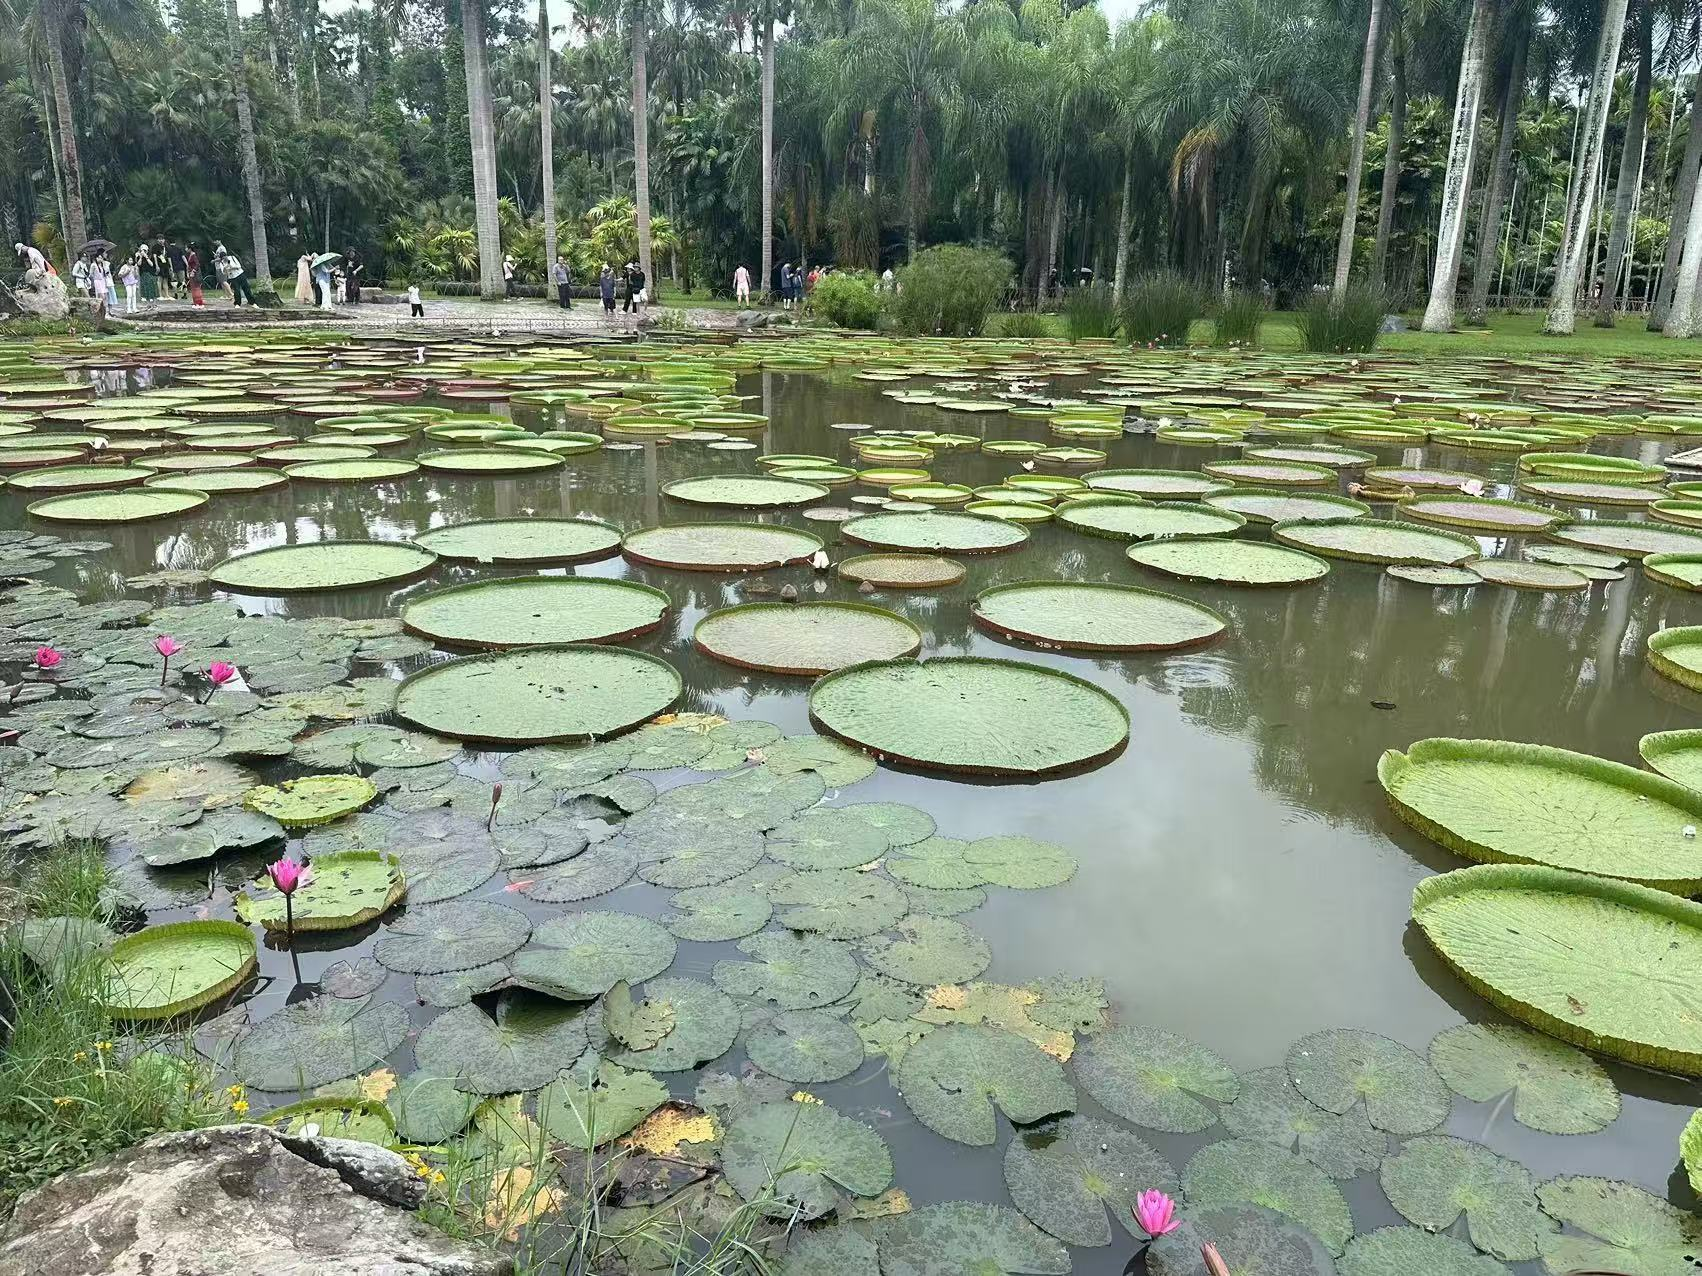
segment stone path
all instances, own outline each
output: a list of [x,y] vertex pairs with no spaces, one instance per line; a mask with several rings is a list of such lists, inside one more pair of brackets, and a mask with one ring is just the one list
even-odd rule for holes
[[[326,311],[287,300],[282,310],[236,308],[221,295],[208,294],[205,306],[198,309],[182,301],[163,299],[145,305],[136,315],[114,314],[118,321],[143,327],[179,327],[188,322],[222,325],[315,326],[429,332],[433,327],[486,328],[496,331],[599,332],[630,332],[638,330],[640,316],[619,312],[607,317],[597,301],[576,299],[570,311],[539,299],[487,302],[470,298],[427,299],[425,319],[411,319],[406,303],[368,303],[338,306]],[[738,311],[681,306],[651,306],[641,318],[653,325],[664,311],[684,316],[693,327],[708,329],[734,329]]]

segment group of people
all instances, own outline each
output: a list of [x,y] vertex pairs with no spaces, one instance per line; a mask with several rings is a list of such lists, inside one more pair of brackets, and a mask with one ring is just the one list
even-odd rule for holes
[[[204,306],[202,258],[195,244],[159,241],[140,244],[132,254],[115,259],[110,241],[92,240],[73,261],[69,273],[73,290],[114,312],[120,308],[119,290],[123,291],[123,314],[137,314],[145,304],[164,299],[188,300],[194,306]],[[217,278],[235,305],[257,305],[240,259],[221,243],[214,243],[211,260]],[[31,245],[14,244],[20,267],[45,273],[57,273],[40,250]]]
[[329,311],[340,300],[345,304],[360,303],[365,267],[351,248],[338,259],[336,254],[322,254],[318,257],[306,252],[298,257],[294,298],[297,302]]
[[638,262],[626,262],[618,277],[611,263],[605,262],[600,270],[599,291],[605,315],[614,315],[617,290],[623,299],[622,312],[641,314],[649,299],[647,275]]

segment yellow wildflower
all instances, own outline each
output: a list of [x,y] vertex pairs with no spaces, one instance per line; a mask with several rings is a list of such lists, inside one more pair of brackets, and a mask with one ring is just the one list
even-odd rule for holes
[[226,1093],[233,1101],[243,1098],[245,1093],[245,1088],[239,1084],[234,1084],[226,1088]]
[[249,1110],[250,1104],[245,1100],[241,1099],[237,1099],[230,1104],[231,1110],[238,1115],[246,1115]]
[[88,1056],[86,1051],[76,1051],[72,1057],[72,1061],[76,1063],[82,1063],[87,1061]]
[[103,1053],[108,1052],[112,1049],[112,1042],[103,1040],[95,1042],[95,1047],[98,1051]]
[[72,1097],[66,1096],[58,1096],[53,1099],[53,1103],[56,1108],[62,1109],[73,1105],[75,1101]]

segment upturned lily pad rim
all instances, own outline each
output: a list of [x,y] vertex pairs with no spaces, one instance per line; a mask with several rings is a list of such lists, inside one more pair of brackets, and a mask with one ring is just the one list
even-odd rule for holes
[[[786,478],[770,473],[755,475],[700,475],[683,477],[663,484],[660,489],[662,495],[685,504],[716,508],[743,508],[764,509],[785,508],[803,505],[831,494],[831,489],[824,484]],[[689,495],[681,495],[680,490],[688,484],[710,481],[722,482],[735,480],[752,483],[783,484],[792,489],[792,493],[782,500],[707,500]]]
[[[259,924],[267,931],[334,931],[357,927],[377,918],[402,901],[405,894],[405,880],[397,855],[356,849],[315,856],[312,871],[330,870],[349,863],[382,864],[391,870],[391,886],[384,900],[350,915],[296,913],[292,928],[286,915],[258,917]],[[256,919],[246,916],[254,901],[245,890],[236,894],[232,903],[239,916],[251,922]]]
[[1702,626],[1680,626],[1652,632],[1646,640],[1646,655],[1649,665],[1658,673],[1693,690],[1702,691],[1702,670],[1692,669],[1674,659],[1668,652],[1681,647],[1702,647]]
[[410,599],[400,612],[401,626],[406,633],[426,639],[440,646],[464,650],[502,651],[540,645],[532,642],[511,642],[499,637],[472,638],[462,635],[444,633],[419,620],[421,610],[429,604],[451,597],[465,596],[480,591],[489,598],[508,590],[541,587],[563,591],[564,598],[576,591],[628,592],[635,598],[645,598],[657,606],[654,618],[638,625],[574,640],[583,644],[614,644],[657,630],[668,618],[672,602],[665,592],[639,582],[615,578],[535,575],[502,577],[473,581],[432,591]]
[[1681,751],[1702,750],[1702,730],[1690,729],[1679,729],[1645,734],[1640,739],[1638,745],[1639,755],[1649,768],[1676,783],[1682,783],[1662,766],[1661,762],[1667,755]]
[[[664,524],[627,533],[620,542],[619,551],[624,557],[644,565],[677,570],[709,572],[724,572],[763,571],[807,561],[826,546],[822,539],[809,531],[782,525],[724,522],[689,522]],[[801,547],[796,554],[777,559],[771,557],[759,562],[690,562],[662,558],[633,548],[633,542],[651,533],[689,529],[713,529],[721,532],[736,528],[741,535],[753,530],[795,538]],[[808,541],[809,548],[801,548]]]
[[1363,551],[1352,552],[1308,543],[1302,538],[1307,531],[1346,526],[1361,526],[1382,529],[1390,528],[1447,539],[1459,547],[1460,553],[1440,565],[1456,565],[1481,554],[1481,547],[1475,538],[1436,526],[1363,516],[1354,518],[1319,520],[1289,520],[1272,525],[1272,538],[1282,544],[1326,557],[1382,565],[1437,565],[1434,558],[1391,557],[1385,554],[1369,554]]
[[[988,633],[1060,649],[1111,652],[1185,650],[1205,646],[1217,641],[1228,630],[1228,620],[1219,612],[1194,600],[1139,586],[1112,583],[1037,579],[1000,584],[981,591],[972,602],[970,616],[976,625]],[[1037,587],[1078,589],[1084,591],[1104,592],[1116,597],[1157,599],[1195,611],[1218,625],[1212,632],[1176,643],[1094,643],[1025,632],[997,622],[986,614],[987,603],[1014,591],[1032,589]]]
[[[565,465],[565,456],[543,449],[516,446],[502,449],[481,447],[439,449],[417,453],[414,460],[419,467],[432,472],[480,477],[535,472],[558,469]],[[475,457],[480,464],[468,464]],[[507,436],[518,440],[519,435]]]
[[832,671],[815,665],[765,663],[738,656],[705,640],[705,630],[714,628],[717,621],[725,622],[730,616],[821,614],[828,610],[874,617],[909,632],[912,640],[908,648],[887,658],[901,658],[914,655],[921,649],[923,632],[909,620],[888,609],[868,604],[833,600],[791,603],[775,602],[746,603],[718,609],[704,616],[693,629],[693,645],[700,652],[729,665],[761,672],[807,676],[818,676]]
[[139,514],[118,518],[61,513],[65,503],[98,499],[104,492],[67,493],[34,502],[26,506],[26,513],[46,521],[75,524],[109,526],[163,520],[199,510],[209,503],[210,498],[205,492],[177,491],[140,487],[111,493],[126,500],[141,498],[154,501],[160,508]]
[[1702,1075],[1702,1052],[1612,1037],[1589,1031],[1577,1023],[1555,1016],[1504,992],[1461,965],[1433,939],[1425,925],[1424,911],[1443,900],[1474,891],[1507,891],[1519,894],[1581,895],[1649,914],[1686,928],[1702,930],[1702,905],[1675,894],[1623,881],[1530,864],[1483,864],[1427,877],[1413,891],[1412,918],[1443,962],[1472,990],[1512,1017],[1563,1041],[1631,1063],[1692,1076]]
[[[1550,528],[1545,534],[1555,541],[1587,548],[1605,549],[1631,557],[1640,559],[1660,554],[1702,553],[1702,530],[1678,524],[1651,521],[1590,519]],[[1696,545],[1696,551],[1670,550],[1641,550],[1624,545],[1607,545],[1587,539],[1591,533],[1604,529],[1618,529],[1641,532],[1652,532],[1677,537]]]
[[[1664,552],[1645,555],[1641,561],[1645,576],[1668,586],[1692,592],[1702,592],[1702,546],[1696,553],[1674,552]],[[1692,582],[1663,569],[1675,565],[1692,564],[1698,568],[1698,582]]]
[[[431,550],[445,561],[521,565],[562,565],[606,559],[620,553],[622,534],[616,526],[599,519],[567,517],[530,519],[512,518],[479,519],[432,528],[418,534],[413,543]],[[593,528],[607,533],[611,542],[605,547],[598,547],[572,554],[535,554],[503,555],[487,558],[433,547],[426,539],[436,535],[478,528],[497,528],[523,523],[528,526],[565,524]]]
[[[889,553],[911,553],[935,556],[962,554],[977,555],[1007,552],[1021,548],[1029,543],[1029,532],[1023,525],[985,515],[953,510],[930,510],[923,513],[902,515],[906,518],[960,519],[975,520],[988,526],[990,539],[996,536],[998,543],[983,542],[970,547],[958,546],[920,546],[896,544],[890,541],[869,539],[867,533],[858,534],[857,524],[895,516],[891,511],[881,511],[849,520],[839,525],[841,539],[850,543]],[[1018,533],[1015,539],[1009,539],[1012,532]]]
[[[1442,526],[1486,531],[1496,534],[1537,534],[1571,521],[1572,515],[1554,507],[1502,498],[1478,497],[1449,492],[1430,492],[1399,500],[1396,504],[1397,513],[1420,522]],[[1540,515],[1547,520],[1541,523],[1517,524],[1498,522],[1490,518],[1477,519],[1435,512],[1427,507],[1439,503],[1466,504],[1469,509],[1504,509]]]
[[[209,581],[214,587],[236,593],[265,596],[331,592],[336,590],[363,588],[412,580],[427,574],[437,566],[438,554],[411,541],[349,540],[330,540],[291,545],[276,545],[235,555],[218,564],[209,571]],[[401,573],[376,576],[370,579],[346,584],[318,585],[285,584],[265,586],[250,584],[230,584],[221,579],[220,571],[232,564],[285,553],[297,557],[305,557],[307,552],[331,546],[358,546],[408,549],[425,557],[418,566]]]
[[[334,461],[302,462],[285,466],[283,472],[293,480],[315,482],[351,483],[383,481],[408,477],[418,472],[420,467],[415,461],[374,457]],[[375,472],[359,473],[345,473],[348,467],[370,468]]]
[[103,998],[105,1007],[121,1018],[136,1020],[168,1019],[211,1004],[238,988],[250,975],[257,965],[258,947],[252,931],[237,922],[219,919],[206,919],[161,924],[122,937],[107,951],[106,961],[115,968],[121,959],[162,943],[194,935],[217,936],[244,948],[246,956],[238,968],[219,981],[183,998],[159,1007],[139,1007],[117,1003],[111,997]]
[[[943,555],[920,551],[908,552],[893,550],[860,555],[841,560],[837,567],[840,578],[860,583],[868,582],[878,589],[933,589],[948,588],[961,583],[967,577],[967,567]],[[912,558],[943,564],[956,570],[933,579],[920,581],[902,580],[892,576],[874,577],[861,573],[875,560]]]

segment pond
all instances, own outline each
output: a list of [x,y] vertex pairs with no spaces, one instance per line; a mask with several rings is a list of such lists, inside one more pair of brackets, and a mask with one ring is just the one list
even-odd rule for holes
[[[1482,481],[1481,495],[1550,504],[1519,485],[1518,457],[1561,438],[1521,440],[1516,434],[1498,450],[1456,446],[1471,439],[1329,438],[1319,428],[1286,437],[1238,433],[1249,424],[1215,412],[1251,401],[1272,419],[1433,396],[1432,432],[1529,425],[1528,410],[1499,423],[1488,418],[1511,403],[1599,417],[1603,411],[1677,414],[1685,407],[1684,374],[1578,363],[1525,365],[1460,361],[1454,366],[935,345],[907,351],[870,347],[848,367],[752,367],[758,358],[731,359],[741,409],[767,420],[719,428],[702,422],[695,438],[626,437],[608,421],[605,446],[533,474],[456,473],[423,469],[395,479],[353,482],[284,481],[266,491],[221,493],[186,515],[93,527],[45,521],[25,511],[40,489],[0,493],[0,527],[107,543],[40,569],[22,569],[90,604],[140,598],[151,606],[180,609],[226,598],[248,616],[388,622],[414,604],[409,629],[435,634],[434,625],[527,642],[526,624],[550,622],[549,598],[519,597],[512,608],[479,595],[434,613],[416,607],[445,586],[512,577],[632,581],[661,592],[664,600],[617,594],[587,602],[591,617],[625,633],[619,649],[656,656],[679,673],[681,714],[771,724],[778,730],[727,735],[717,755],[723,770],[613,768],[666,791],[688,784],[717,783],[790,756],[779,741],[837,727],[820,700],[811,716],[812,676],[750,668],[751,663],[811,666],[802,630],[783,625],[779,635],[695,631],[703,618],[733,605],[815,601],[874,605],[911,622],[923,657],[977,657],[1022,662],[1084,680],[1127,710],[1127,746],[1086,750],[1074,765],[1035,775],[981,775],[883,761],[870,770],[853,750],[829,755],[817,811],[896,802],[923,812],[950,839],[1031,838],[976,880],[920,868],[905,845],[879,836],[874,859],[886,857],[879,906],[867,892],[816,901],[843,926],[845,910],[880,907],[900,897],[917,915],[953,915],[949,927],[926,916],[893,950],[855,922],[843,931],[844,952],[917,977],[903,995],[949,1021],[966,996],[932,984],[966,980],[1042,990],[1037,1022],[1004,1006],[1057,1056],[1081,1096],[1072,1108],[1129,1129],[1098,1099],[1125,1089],[1156,1102],[1193,1134],[1162,1129],[1164,1122],[1134,1121],[1140,1138],[1180,1172],[1207,1145],[1228,1138],[1217,1109],[1235,1094],[1235,1079],[1208,1079],[1218,1060],[1238,1074],[1281,1068],[1298,1039],[1329,1029],[1364,1029],[1425,1053],[1436,1034],[1460,1025],[1511,1022],[1453,973],[1412,921],[1413,889],[1423,879],[1470,863],[1404,822],[1391,808],[1377,769],[1384,751],[1451,736],[1552,745],[1639,766],[1638,740],[1646,734],[1696,726],[1702,698],[1653,670],[1643,656],[1648,635],[1669,627],[1698,623],[1695,594],[1653,581],[1632,561],[1581,588],[1436,587],[1326,553],[1327,573],[1290,586],[1247,587],[1179,578],[1130,562],[1130,544],[1180,546],[1174,539],[1135,542],[1066,527],[1061,505],[1055,518],[1026,524],[1027,541],[1001,552],[949,554],[967,570],[957,584],[861,591],[835,569],[871,547],[841,540],[842,519],[875,511],[884,492],[867,483],[835,487],[798,508],[743,509],[693,504],[663,494],[676,480],[705,475],[757,475],[773,453],[829,457],[836,465],[908,464],[858,458],[876,431],[924,431],[974,436],[974,444],[921,450],[935,484],[997,485],[1013,475],[1076,479],[1102,470],[1198,471],[1231,462],[1226,477],[1301,478],[1232,466],[1249,446],[1300,449],[1261,464],[1325,461],[1343,468],[1297,493],[1347,494],[1367,483],[1364,463],[1300,453],[1364,447],[1378,465],[1461,471]],[[237,402],[246,410],[235,419],[295,437],[335,433],[337,405],[383,409],[369,390],[438,374],[452,397],[428,393],[413,402],[511,416],[522,427],[598,431],[602,420],[568,408],[509,405],[507,376],[518,386],[546,384],[518,342],[433,339],[429,348],[374,340],[322,349],[295,339],[252,361],[241,337],[202,351],[83,348],[66,372],[37,370],[31,377],[94,382],[99,403],[175,390],[241,388],[243,399],[178,399],[206,410],[197,419],[219,421],[212,407]],[[386,584],[296,592],[217,590],[204,576],[234,556],[272,547],[337,541],[408,541],[431,529],[499,518],[600,520],[623,532],[678,523],[760,523],[820,537],[832,565],[805,562],[763,571],[685,571],[613,553],[566,565],[489,565],[447,558]],[[309,717],[268,729],[273,755],[238,758],[260,781],[320,772],[377,771],[386,790],[365,813],[293,834],[295,855],[375,844],[372,810],[393,814],[404,839],[439,839],[446,855],[480,839],[492,782],[505,783],[494,810],[511,832],[542,816],[539,846],[573,822],[589,831],[591,850],[565,864],[587,865],[620,845],[628,813],[606,795],[565,813],[573,794],[532,783],[539,772],[478,741],[396,765],[376,743],[366,767],[334,749],[298,756],[313,732],[342,725],[359,711]],[[1624,1106],[1606,1129],[1582,1135],[1542,1133],[1515,1120],[1514,1106],[1499,1093],[1479,1103],[1455,1095],[1440,1129],[1523,1164],[1537,1182],[1567,1174],[1626,1180],[1686,1209],[1695,1204],[1677,1159],[1678,1135],[1697,1103],[1690,1080],[1607,1061]],[[867,1057],[847,1075],[806,1084],[782,1066],[781,1100],[799,1088],[880,1134],[895,1162],[894,1182],[918,1209],[937,1201],[1011,1202],[1007,1175],[1024,1180],[1011,1121],[987,1111],[997,1137],[991,1147],[948,1140],[913,1117],[885,1059],[865,1032]],[[1221,617],[1221,634],[1170,650],[1097,651],[1013,636],[972,616],[972,603],[991,587],[1035,580],[1135,585],[1203,605]],[[360,968],[410,910],[391,909],[380,920],[333,932],[300,933],[288,947],[271,931],[259,946],[257,976],[236,993],[237,1015],[257,1025],[303,1000],[329,972],[371,974],[371,998],[403,1008],[410,1040],[390,1042],[354,1070],[414,1071],[413,1038],[440,1016],[457,1012],[422,1003],[412,969],[430,977],[417,937],[405,960]],[[462,892],[434,868],[433,897],[518,909],[538,927],[594,909],[675,921],[676,887],[724,880],[716,873],[634,875],[616,852],[608,864],[572,878],[553,876],[546,852],[508,873],[473,869]],[[233,895],[278,845],[196,860],[165,875],[146,869],[134,857],[156,841],[118,832],[110,841],[121,876],[150,903],[147,924],[234,916]],[[300,632],[303,651],[264,653],[263,691],[312,697],[327,681],[318,664],[339,662],[354,679],[399,678],[451,655],[467,657],[466,642],[430,650],[386,623],[344,633],[367,645],[351,656],[306,649],[337,631],[334,624]],[[1225,1151],[1230,1167],[1198,1165],[1201,1193],[1216,1200],[1257,1199],[1328,1230],[1330,1205],[1302,1174],[1286,1208],[1279,1179],[1243,1142]],[[205,610],[142,616],[130,646],[105,666],[146,703],[137,669],[158,670],[134,645],[158,631],[176,632],[186,647],[173,684],[196,696],[209,691],[193,672],[219,656],[220,635]],[[0,598],[17,673],[39,640],[65,648],[70,685],[59,698],[113,695],[78,652],[94,641],[87,618],[62,626]],[[701,1068],[658,1073],[676,1099],[691,1101],[702,1074],[745,1065],[744,1041],[765,1035],[763,1057],[795,1063],[839,1038],[775,1045],[774,1007],[759,995],[734,997],[743,1018],[738,1044]],[[737,942],[680,939],[672,962],[611,962],[598,993],[629,969],[635,997],[665,967],[667,977],[741,988],[718,963],[746,961]],[[1003,409],[1049,397],[1128,406],[1126,434],[1063,438],[1040,416],[1013,416]],[[1163,1050],[1126,1037],[1119,1061],[1093,1018],[1093,986],[1054,981],[1059,976],[1102,983],[1112,1023],[1150,1027],[1210,1051],[1161,1061]],[[1081,739],[1081,723],[1050,721],[1046,698],[986,707],[989,733]],[[1372,1168],[1339,1180],[1354,1232],[1403,1225]],[[1654,464],[1694,440],[1661,434],[1620,432],[1587,438],[1572,450]],[[815,901],[773,858],[735,879],[756,931],[767,914],[764,896]],[[819,843],[799,828],[791,866],[838,871],[833,890],[857,891],[845,870],[869,866],[821,847],[846,837],[843,820],[825,822]],[[1119,1225],[1111,1228],[1111,1244],[1069,1250],[1074,1272],[1106,1275],[1127,1270],[1141,1243]],[[984,451],[982,441],[1028,440],[1103,450],[1099,464],[1061,465]],[[991,1089],[1024,1089],[1000,1064],[934,1064],[943,1091],[957,1099],[994,1070]],[[29,404],[52,395],[36,387],[8,396],[0,382],[0,423],[46,411],[33,430],[81,432],[83,426]],[[8,724],[43,753],[76,737],[22,705]],[[1474,536],[1483,555],[1521,562],[1524,550],[1554,543],[1540,534],[1455,533]],[[325,385],[316,424],[282,402],[248,393],[258,387]],[[1075,599],[1039,597],[1022,614],[1050,634],[1067,619]],[[744,855],[742,830],[725,832],[716,813],[695,831],[712,852]],[[713,724],[686,716],[672,734],[654,735],[662,762]],[[844,638],[848,650],[900,656],[903,630]],[[1647,520],[1619,505],[1553,504],[1570,519]],[[423,439],[404,426],[405,439],[377,449],[385,460],[461,445]],[[215,731],[236,730],[256,689],[220,688],[231,715]],[[628,349],[581,347],[616,363],[604,395],[632,376]],[[833,355],[835,338],[794,344],[777,364]],[[1323,1257],[1291,1257],[1246,1272],[1325,1271]],[[146,757],[128,756],[109,769],[118,790],[148,767]],[[898,1052],[932,1026],[886,1022]],[[1239,540],[1275,544],[1259,520],[1227,527]],[[1098,508],[1115,524],[1128,510],[1174,511],[1182,506],[1105,504]],[[727,349],[687,345],[675,361],[726,359]],[[905,704],[885,706],[898,737],[915,733]],[[294,1087],[256,1088],[257,1105],[290,1102]],[[1031,1161],[1061,1162],[1055,1146],[1029,1135]],[[883,881],[910,866],[910,886],[925,885],[902,898]],[[982,412],[899,398],[991,401]],[[1304,1107],[1280,1072],[1256,1078]],[[1689,1270],[1682,1255],[1626,1271]],[[1533,1213],[1522,1244],[1557,1225]],[[244,1029],[215,1019],[215,1048]],[[745,653],[738,664],[703,648],[728,643]],[[889,380],[858,381],[851,371],[885,366]],[[969,888],[985,901],[975,908],[963,890],[927,890],[925,883]],[[1361,1273],[1401,1270],[1359,1255]],[[1608,1268],[1605,1248],[1555,1252],[1590,1257]],[[820,1031],[819,1022],[780,1024],[781,1033]],[[479,375],[464,371],[469,360],[501,359]],[[1081,1031],[1071,1034],[1071,1009],[1089,1008]],[[1387,518],[1392,504],[1372,499],[1372,517]],[[929,1125],[959,1122],[964,1103]],[[1487,401],[1483,420],[1457,406]],[[566,386],[588,379],[551,366]],[[1194,438],[1176,424],[1191,419],[1205,430]],[[1538,1261],[1508,1262],[1520,1272],[1543,1270]],[[123,439],[160,437],[152,430],[111,434]],[[471,1004],[489,1010],[495,995],[480,994]],[[1038,889],[1008,889],[1004,874]],[[1243,1173],[1259,1187],[1228,1188]],[[14,755],[6,766],[27,768],[31,758]],[[941,854],[961,858],[962,848],[945,844]],[[118,613],[114,625],[133,624],[132,613]]]

